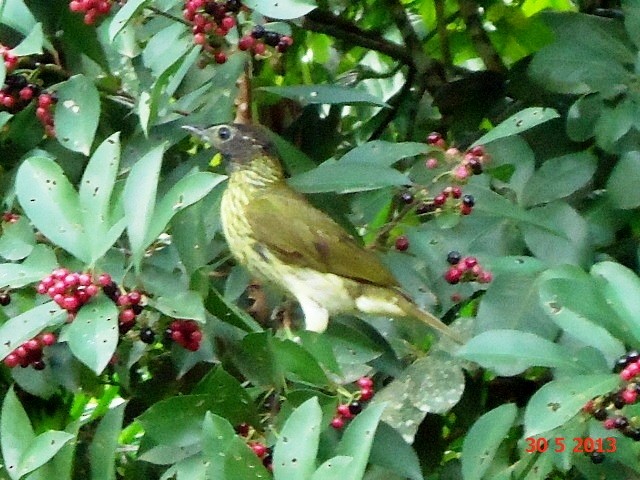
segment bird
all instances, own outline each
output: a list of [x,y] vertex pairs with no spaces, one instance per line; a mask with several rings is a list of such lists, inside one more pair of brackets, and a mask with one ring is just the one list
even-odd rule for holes
[[275,286],[298,302],[304,316],[305,329],[321,333],[326,331],[330,316],[343,313],[360,313],[398,318],[413,317],[462,344],[460,335],[430,313],[421,309],[401,288],[399,283],[373,250],[367,249],[327,214],[316,208],[299,192],[289,186],[277,152],[264,127],[253,125],[230,123],[204,127],[185,125],[186,129],[221,153],[229,174],[228,183],[221,200],[220,217],[223,232],[233,257],[254,276]]

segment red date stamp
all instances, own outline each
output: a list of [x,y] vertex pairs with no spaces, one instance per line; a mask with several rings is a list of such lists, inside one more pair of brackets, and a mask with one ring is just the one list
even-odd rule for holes
[[556,437],[548,439],[544,437],[528,437],[525,439],[526,443],[525,453],[543,453],[549,450],[558,453],[564,452],[568,448],[572,448],[572,452],[577,453],[611,453],[616,451],[617,446],[615,437],[598,438],[586,437],[575,437],[571,440],[567,441],[564,437]]

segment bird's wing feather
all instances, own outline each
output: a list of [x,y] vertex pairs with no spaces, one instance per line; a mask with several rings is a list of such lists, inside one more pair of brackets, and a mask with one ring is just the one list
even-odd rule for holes
[[271,188],[263,195],[250,201],[245,211],[246,216],[257,242],[267,248],[278,258],[288,264],[311,268],[325,273],[329,273],[376,285],[392,287],[397,285],[397,281],[382,263],[375,252],[365,249],[339,225],[327,215],[312,206],[304,197],[288,187],[284,185],[280,187]]

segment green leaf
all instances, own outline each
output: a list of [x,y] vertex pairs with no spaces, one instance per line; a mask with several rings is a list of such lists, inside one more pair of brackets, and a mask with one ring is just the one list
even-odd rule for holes
[[164,145],[159,145],[151,150],[138,160],[131,169],[124,188],[123,199],[125,214],[127,221],[127,230],[135,266],[139,266],[143,256],[146,246],[145,242],[155,207],[156,193],[164,149]]
[[64,322],[66,318],[66,312],[62,311],[53,301],[48,303],[35,307],[23,313],[8,320],[0,326],[0,337],[2,341],[0,344],[0,358],[4,358],[13,350],[26,341],[34,337],[47,327],[56,326]]
[[367,142],[352,149],[340,158],[340,164],[355,163],[385,167],[389,167],[401,159],[423,154],[427,153],[431,149],[423,143],[409,142],[396,143],[377,140]]
[[597,279],[602,293],[606,300],[608,305],[616,312],[623,324],[625,329],[634,337],[636,341],[640,341],[640,322],[638,317],[638,313],[640,308],[640,280],[634,272],[620,264],[608,261],[594,264],[590,272],[593,277]]
[[325,192],[348,193],[373,190],[389,186],[407,185],[411,183],[406,175],[392,168],[376,167],[357,162],[350,162],[346,164],[339,162],[326,162],[312,170],[291,178],[289,182],[296,189],[305,193],[318,193]]
[[100,109],[100,103],[99,94],[93,82],[82,74],[74,76],[62,83],[56,91],[58,98],[55,109],[55,122],[56,137],[61,144],[70,150],[82,153],[88,157],[98,124]]
[[502,376],[511,376],[516,375],[533,366],[556,367],[561,367],[579,371],[580,366],[569,352],[564,348],[537,335],[531,333],[504,329],[506,330],[492,330],[484,332],[472,338],[456,352],[456,356],[475,362],[486,368],[491,370]]
[[[418,359],[406,369],[395,379],[377,393],[371,403],[372,405],[382,402],[388,405],[382,417],[384,421],[399,432],[407,443],[412,443],[419,426],[427,413],[441,414],[447,412],[458,403],[464,390],[465,381],[463,373],[456,360],[444,355],[433,354]],[[430,391],[429,395],[425,395],[424,391]]]
[[20,260],[28,256],[33,250],[36,243],[34,231],[25,217],[21,217],[18,221],[12,223],[8,222],[3,223],[2,228],[2,234],[0,237],[0,256],[8,260]]
[[624,153],[620,159],[615,165],[607,181],[607,194],[615,207],[623,209],[631,209],[640,206],[640,189],[637,188],[640,181],[640,152],[636,151],[629,151]]
[[16,193],[20,204],[29,218],[37,228],[54,243],[85,262],[90,262],[85,232],[81,224],[82,212],[79,202],[78,195],[64,174],[60,166],[51,159],[44,157],[32,157],[23,162],[18,171],[16,177]]
[[[112,235],[108,235],[111,228],[110,210],[111,206],[110,202],[120,162],[120,145],[118,132],[107,138],[95,151],[88,163],[80,183],[79,199],[83,209],[83,225],[89,239],[88,243],[91,251],[91,257],[92,263],[100,259],[112,245],[115,240]],[[124,223],[117,234],[118,238],[124,227]]]
[[109,410],[101,420],[96,431],[89,448],[91,472],[91,480],[116,480],[115,462],[113,460],[117,454],[118,440],[122,429],[124,414],[126,403],[121,404]]
[[28,34],[11,52],[16,56],[27,56],[42,53],[44,42],[44,37],[41,23],[36,23]]
[[353,105],[362,104],[383,107],[389,106],[385,102],[367,92],[350,87],[346,87],[337,85],[301,85],[299,86],[269,87],[262,87],[261,90],[283,97],[298,101],[303,104],[340,104]]
[[498,139],[520,134],[536,126],[560,116],[557,111],[550,108],[534,107],[530,107],[522,110],[505,120],[491,130],[471,145],[485,145]]
[[118,341],[119,334],[118,329],[118,309],[110,299],[105,296],[100,296],[80,308],[77,315],[70,325],[64,336],[74,356],[91,369],[97,374],[101,373],[107,365],[114,354]]
[[465,480],[481,480],[492,462],[500,445],[505,439],[516,418],[517,408],[512,402],[500,406],[486,413],[475,422],[466,435],[463,443],[461,459],[462,463],[462,475]]
[[586,185],[591,179],[597,167],[597,158],[591,152],[578,152],[547,160],[535,173],[529,180],[524,189],[522,201],[524,206],[532,206],[567,197]]
[[271,345],[277,362],[282,368],[285,373],[286,377],[293,381],[303,382],[322,386],[328,384],[328,379],[316,360],[310,353],[297,343],[287,339],[283,340],[274,338]]
[[274,448],[273,466],[275,476],[285,478],[289,480],[308,480],[315,470],[315,461],[318,448],[321,428],[322,414],[317,398],[314,397],[302,404],[291,413],[283,427]]
[[35,470],[45,464],[65,446],[64,445],[76,437],[69,433],[61,431],[47,431],[39,435],[28,444],[27,448],[21,456],[18,472],[18,477],[21,477]]
[[12,263],[6,263],[0,264],[0,286],[5,287],[18,288],[40,280],[50,273],[58,264],[54,253],[50,248],[41,244],[37,244],[33,249],[28,258],[22,264]]
[[141,11],[145,5],[150,0],[130,0],[121,7],[116,13],[110,23],[108,32],[109,36],[109,42],[113,42],[116,36],[121,32],[123,28],[129,24],[137,13]]
[[208,460],[207,471],[207,478],[216,479],[226,479],[224,470],[227,451],[230,444],[237,438],[233,426],[224,418],[207,411],[203,422],[202,437],[202,447],[203,453]]
[[366,467],[376,431],[379,422],[386,404],[382,403],[370,404],[366,409],[353,419],[345,430],[342,438],[336,450],[337,455],[352,457],[353,461],[349,465],[349,474],[344,478],[354,479],[358,479],[362,478]]
[[317,7],[314,0],[245,0],[243,3],[248,7],[267,17],[283,20],[297,18],[305,15]]
[[202,298],[194,291],[178,292],[174,297],[161,296],[149,301],[149,305],[170,317],[174,318],[195,320],[201,323],[205,323],[205,311]]
[[153,217],[149,225],[149,229],[145,243],[150,244],[160,235],[175,214],[206,196],[214,187],[226,179],[226,176],[205,172],[197,172],[188,175],[182,178],[166,193],[153,212]]
[[351,470],[351,465],[354,460],[352,457],[344,456],[336,456],[324,462],[316,471],[311,478],[311,480],[351,480],[352,477],[348,476]]
[[595,126],[600,114],[603,104],[600,95],[596,94],[586,95],[580,98],[572,105],[567,113],[567,134],[571,140],[578,142],[583,142],[593,137]]
[[13,1],[2,2],[1,7],[2,8],[0,18],[1,23],[10,27],[25,36],[29,34],[36,25],[36,19],[22,0],[11,0]]
[[18,471],[20,467],[20,459],[27,450],[36,437],[30,421],[23,407],[17,397],[13,388],[10,388],[5,395],[2,407],[2,413],[0,419],[0,447],[3,457],[5,470],[13,480],[17,480],[21,477]]
[[[625,352],[624,344],[604,328],[610,323],[618,321],[614,312],[610,311],[604,300],[600,298],[600,293],[590,284],[567,278],[552,278],[543,282],[539,291],[541,304],[553,322],[568,334],[584,343],[595,348],[601,352],[610,365]],[[606,313],[610,314],[603,318]]]
[[524,415],[525,437],[533,436],[546,432],[566,423],[577,414],[587,401],[597,396],[608,392],[619,387],[619,376],[614,374],[599,374],[593,375],[571,376],[548,383],[538,390],[528,402]]
[[229,447],[225,459],[225,479],[262,480],[269,478],[269,474],[262,462],[248,446],[245,442],[236,437]]
[[378,426],[372,447],[369,463],[383,467],[387,470],[410,480],[423,480],[419,458],[415,451],[402,437],[398,431],[382,421]]
[[625,98],[614,106],[610,106],[606,102],[601,109],[600,114],[594,126],[594,131],[596,142],[600,147],[609,152],[616,152],[616,144],[630,131],[634,124],[636,117],[637,103],[628,98]]

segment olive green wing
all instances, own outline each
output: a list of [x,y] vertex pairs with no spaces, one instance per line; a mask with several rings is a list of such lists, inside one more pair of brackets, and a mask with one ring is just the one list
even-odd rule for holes
[[381,262],[375,252],[365,249],[339,225],[331,218],[311,205],[304,197],[285,185],[267,190],[263,196],[253,199],[246,208],[245,213],[260,248],[266,248],[279,259],[288,264],[311,268],[325,273],[329,273],[376,285],[387,286],[397,286],[397,282],[393,276]]

